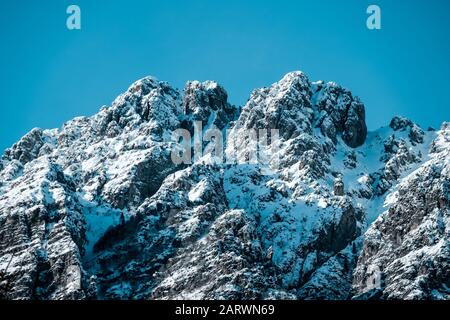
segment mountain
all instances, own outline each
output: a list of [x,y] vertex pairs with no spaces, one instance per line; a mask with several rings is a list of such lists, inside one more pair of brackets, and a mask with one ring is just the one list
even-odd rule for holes
[[[269,87],[254,90],[244,107],[235,107],[228,102],[226,90],[216,82],[188,82],[182,93],[165,83],[149,76],[134,83],[109,106],[90,117],[78,117],[53,130],[34,129],[5,152],[0,162],[0,298],[7,299],[450,299],[450,218],[449,214],[450,166],[450,123],[444,123],[439,130],[424,130],[406,118],[396,117],[386,126],[372,132],[367,132],[364,104],[348,90],[334,83],[311,82],[303,72],[291,72]],[[177,130],[190,136],[184,142],[195,143],[183,150],[181,141],[173,137]],[[188,162],[174,162],[174,154],[181,155],[185,150]],[[208,136],[208,132],[225,135],[225,141]],[[255,134],[267,140],[265,144],[255,144]],[[206,138],[198,143],[198,133]]]

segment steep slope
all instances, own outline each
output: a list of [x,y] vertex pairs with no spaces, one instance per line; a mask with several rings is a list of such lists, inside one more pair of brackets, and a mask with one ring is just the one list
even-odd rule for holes
[[[450,174],[450,126],[447,122],[442,127],[432,145],[426,162],[399,182],[391,191],[386,198],[386,210],[370,227],[364,236],[364,244],[362,253],[358,261],[354,279],[354,285],[357,293],[364,293],[366,297],[380,297],[390,299],[450,299],[450,219],[449,212]],[[367,292],[363,290],[370,281],[377,282],[378,286]]]
[[[226,90],[214,82],[187,82],[183,95],[165,83],[149,77],[136,82],[109,107],[103,107],[97,115],[70,120],[59,130],[33,130],[5,152],[0,164],[0,297],[10,299],[261,299],[448,298],[449,224],[449,126],[445,123],[440,131],[425,131],[407,119],[395,117],[388,127],[367,133],[364,104],[347,90],[334,83],[312,82],[302,72],[291,72],[270,87],[254,90],[242,111],[228,103]],[[219,144],[219,138],[203,140],[204,153],[191,163],[175,165],[170,156],[181,146],[172,134],[178,128],[194,134],[198,123],[202,124],[204,137],[211,128],[226,135],[223,154],[211,151]],[[256,144],[257,139],[265,139],[266,144]]]

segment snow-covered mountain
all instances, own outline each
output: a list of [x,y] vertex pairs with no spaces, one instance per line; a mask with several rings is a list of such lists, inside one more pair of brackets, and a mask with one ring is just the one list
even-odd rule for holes
[[[0,298],[9,299],[419,299],[450,299],[450,215],[450,123],[444,123],[439,130],[424,130],[406,118],[394,117],[389,126],[367,133],[364,104],[349,91],[334,83],[312,82],[302,72],[291,72],[270,87],[254,90],[245,106],[238,108],[228,103],[226,90],[214,82],[188,82],[182,94],[165,82],[149,77],[137,81],[109,107],[104,107],[94,116],[76,118],[53,130],[34,129],[5,152],[0,162]],[[278,149],[264,162],[240,161],[220,163],[211,151],[206,151],[191,164],[176,164],[170,156],[180,146],[171,134],[180,127],[194,133],[196,122],[202,122],[203,131],[213,127],[228,133],[235,143],[224,143],[225,154],[243,160],[252,152],[253,143],[248,131],[279,129]]]

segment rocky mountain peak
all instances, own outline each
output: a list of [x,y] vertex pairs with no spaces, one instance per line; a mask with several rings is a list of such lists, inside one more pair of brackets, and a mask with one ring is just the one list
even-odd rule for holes
[[110,108],[106,108],[99,115],[101,118],[103,129],[109,130],[111,134],[118,133],[118,128],[127,128],[131,129],[135,128],[143,123],[149,122],[151,126],[151,131],[159,134],[166,129],[173,128],[178,125],[178,118],[181,111],[181,98],[180,93],[166,82],[160,81],[153,77],[145,77],[132,84],[126,92],[115,99]]
[[15,159],[19,161],[24,164],[38,157],[40,149],[44,143],[43,130],[39,128],[34,128],[10,148],[5,151],[4,158],[11,160]]
[[365,121],[365,108],[359,98],[353,96],[351,92],[332,82],[326,84],[319,82],[311,83],[306,75],[298,70],[287,74],[279,81],[270,87],[256,90],[252,94],[242,112],[241,121],[238,125],[257,128],[280,128],[281,136],[286,139],[292,138],[304,132],[312,133],[314,127],[320,128],[322,133],[335,143],[338,134],[346,144],[354,148],[363,144],[367,134],[367,129]]
[[335,142],[337,135],[341,135],[341,137],[346,144],[353,148],[360,146],[364,143],[367,133],[367,127],[365,121],[365,108],[359,98],[353,96],[351,92],[333,82],[326,83],[320,82],[314,83],[314,102],[316,114],[316,127],[320,128],[322,133]]
[[285,95],[289,95],[289,91],[297,91],[301,92],[305,90],[307,91],[311,86],[310,80],[306,74],[301,71],[294,71],[286,74],[283,78],[273,85],[274,89],[278,91],[281,94],[285,93]]
[[228,95],[225,89],[216,82],[212,81],[198,82],[200,81],[189,81],[184,88],[183,106],[186,117],[191,121],[201,121],[204,126],[208,126],[215,125],[217,128],[222,129],[237,116],[237,109],[228,103]]
[[[399,117],[391,121],[392,125],[367,133],[364,104],[348,90],[334,83],[312,82],[302,72],[291,72],[269,87],[254,90],[241,112],[229,103],[226,90],[214,81],[189,81],[182,93],[154,77],[143,78],[92,117],[78,117],[53,130],[34,129],[5,153],[0,164],[0,299],[295,299],[410,298],[449,299],[449,175],[450,125],[445,122],[439,131],[423,131],[418,125]],[[171,161],[171,153],[179,147],[172,139],[172,131],[181,128],[192,130],[195,121],[201,121],[204,131],[213,127],[229,130],[243,155],[255,145],[248,133],[250,129],[279,129],[279,149],[267,155],[270,161],[211,163],[201,159],[181,165]],[[274,167],[271,156],[279,160]]]
[[421,143],[423,142],[424,132],[419,126],[412,121],[404,117],[396,116],[391,121],[389,125],[394,131],[408,131],[408,135],[412,142],[415,143]]

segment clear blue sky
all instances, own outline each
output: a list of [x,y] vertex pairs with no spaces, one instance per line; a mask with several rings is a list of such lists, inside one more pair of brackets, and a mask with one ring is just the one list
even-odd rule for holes
[[[450,0],[347,0],[343,1],[231,0],[193,0],[173,1],[101,0],[45,1],[32,0],[28,1],[0,1],[0,33],[1,37],[0,70],[1,115],[0,120],[0,152],[12,144],[33,127],[49,128],[60,127],[64,121],[80,115],[92,115],[103,105],[108,105],[135,80],[147,75],[153,75],[179,88],[188,80],[216,80],[227,88],[232,103],[243,104],[253,88],[270,85],[291,70],[303,70],[314,80],[335,81],[351,90],[365,101],[369,130],[384,125],[396,114],[407,116],[425,127],[431,125],[437,127],[445,120],[450,121],[450,18]],[[380,5],[382,12],[382,31],[370,31],[365,27],[367,6],[372,3]],[[66,30],[66,7],[71,4],[80,5],[82,13],[82,31]]]

